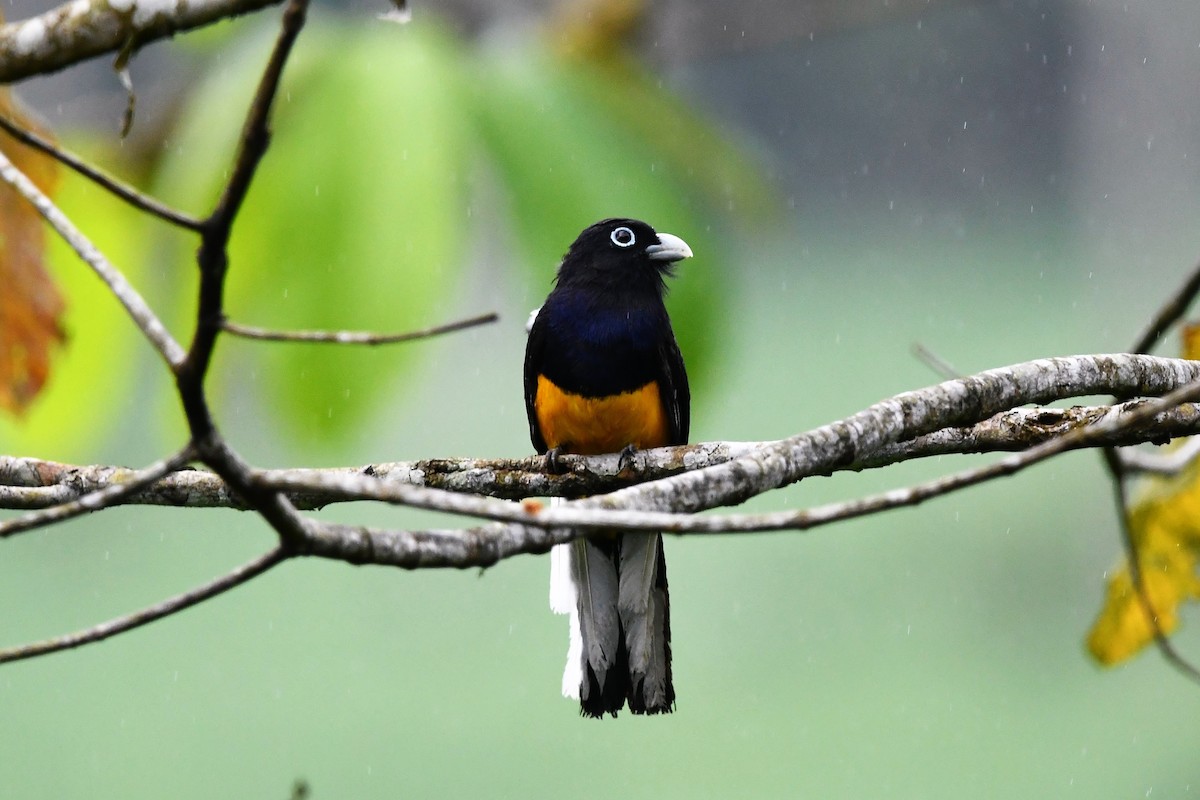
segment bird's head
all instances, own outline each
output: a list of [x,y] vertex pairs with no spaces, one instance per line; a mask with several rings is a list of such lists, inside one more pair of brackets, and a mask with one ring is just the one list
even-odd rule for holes
[[612,218],[595,223],[584,230],[570,247],[559,268],[557,280],[559,284],[590,284],[631,287],[650,284],[662,291],[665,277],[671,275],[674,264],[693,255],[690,247],[680,238],[671,234],[657,232],[647,223],[632,219]]

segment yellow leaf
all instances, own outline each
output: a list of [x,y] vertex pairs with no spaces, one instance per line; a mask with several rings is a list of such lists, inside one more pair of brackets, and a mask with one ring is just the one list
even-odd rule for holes
[[1182,357],[1187,359],[1194,360],[1200,359],[1200,325],[1191,324],[1184,327],[1182,334],[1183,340],[1183,348]]
[[[1183,603],[1200,599],[1200,576],[1196,573],[1200,555],[1200,466],[1194,460],[1179,476],[1167,478],[1157,477],[1148,479],[1140,498],[1129,506],[1128,521],[1132,545],[1137,556],[1144,590],[1160,629],[1164,634],[1173,631],[1178,623],[1177,609]],[[1087,638],[1087,647],[1096,660],[1105,665],[1115,664],[1133,655],[1154,639],[1155,627],[1144,602],[1135,592],[1128,566],[1123,565],[1111,576],[1105,603]],[[1200,338],[1192,328],[1185,332],[1185,353],[1193,358]]]
[[[1113,665],[1135,654],[1154,639],[1155,628],[1142,600],[1134,591],[1128,567],[1121,567],[1110,580],[1104,607],[1088,635],[1087,646],[1093,657],[1104,666]],[[1178,623],[1176,611],[1182,601],[1197,597],[1197,582],[1190,571],[1176,571],[1143,567],[1142,582],[1151,605],[1158,620],[1158,629],[1165,634],[1172,632]]]
[[[45,384],[50,372],[51,350],[65,338],[59,321],[65,307],[61,295],[44,268],[44,230],[41,218],[33,207],[6,183],[0,183],[0,344],[0,407],[14,414],[23,412]],[[39,152],[20,144],[0,131],[0,151],[44,192],[51,193],[56,183],[56,163]],[[0,114],[27,129],[39,130],[20,110],[8,89],[0,87]]]

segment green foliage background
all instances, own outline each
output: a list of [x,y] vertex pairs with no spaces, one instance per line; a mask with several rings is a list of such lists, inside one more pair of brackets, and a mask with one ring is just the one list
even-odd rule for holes
[[[318,797],[637,797],[1184,797],[1197,785],[1195,690],[1152,655],[1105,673],[1088,663],[1080,645],[1119,545],[1098,460],[1086,452],[927,506],[809,533],[669,541],[679,712],[667,718],[585,721],[558,695],[566,623],[546,610],[547,559],[517,558],[483,572],[413,572],[299,560],[194,610],[100,645],[0,669],[0,797],[284,797],[301,777]],[[271,326],[407,329],[489,309],[502,313],[499,325],[416,345],[366,351],[222,341],[212,378],[219,414],[233,443],[259,464],[311,465],[529,452],[519,379],[525,314],[546,294],[556,261],[578,228],[606,214],[638,215],[688,240],[698,256],[681,266],[670,303],[695,385],[694,440],[778,438],[846,415],[882,397],[936,381],[907,351],[919,339],[966,372],[1051,354],[1121,350],[1191,262],[1198,244],[1186,229],[1142,240],[1100,248],[1051,190],[1020,201],[1049,211],[974,220],[962,227],[897,224],[881,200],[874,219],[790,215],[728,138],[628,61],[568,61],[534,38],[470,46],[424,20],[402,28],[317,16],[304,34],[278,107],[275,142],[236,229],[228,308],[237,320]],[[11,644],[85,626],[179,592],[265,550],[272,536],[256,518],[238,513],[122,508],[5,542],[0,561],[0,641]],[[72,301],[72,343],[49,395],[25,427],[0,427],[0,449],[83,462],[145,463],[179,440],[180,420],[161,369],[90,275],[65,260],[58,269]],[[153,179],[153,190],[190,209],[203,209],[218,187],[269,29],[221,45],[222,58],[193,94]],[[192,304],[194,246],[68,180],[62,202],[184,335]],[[977,462],[947,459],[808,482],[749,504],[777,509],[857,495]],[[328,509],[325,517],[398,527],[447,523],[429,515],[365,506]],[[1125,268],[1135,247],[1146,268],[1131,282]]]

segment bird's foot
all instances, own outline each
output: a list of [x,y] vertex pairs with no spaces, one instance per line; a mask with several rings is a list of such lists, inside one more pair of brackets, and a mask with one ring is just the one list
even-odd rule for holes
[[544,455],[545,461],[545,467],[548,472],[552,474],[562,474],[567,470],[560,458],[562,451],[560,446],[548,449]]
[[619,452],[618,467],[618,473],[625,473],[627,470],[632,472],[636,470],[637,466],[635,457],[639,449],[634,444],[628,444]]

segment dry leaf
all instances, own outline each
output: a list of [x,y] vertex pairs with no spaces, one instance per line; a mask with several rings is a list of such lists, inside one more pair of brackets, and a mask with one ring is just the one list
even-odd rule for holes
[[[50,373],[52,349],[65,338],[60,322],[64,307],[62,297],[45,269],[45,231],[42,219],[33,207],[6,183],[0,182],[0,407],[16,415],[25,410],[45,383]],[[56,163],[49,157],[17,142],[5,133],[0,132],[0,151],[44,192],[50,195],[56,183]],[[0,87],[0,113],[22,127],[47,135],[22,114],[7,87]]]
[[[1178,623],[1178,607],[1185,602],[1200,600],[1200,575],[1196,572],[1200,559],[1200,464],[1194,459],[1181,474],[1172,478],[1155,477],[1147,479],[1140,497],[1131,504],[1128,514],[1131,540],[1138,559],[1146,599],[1139,598],[1134,590],[1128,564],[1122,565],[1110,578],[1105,604],[1087,638],[1088,649],[1101,664],[1110,665],[1130,657],[1153,640],[1156,628],[1146,606],[1148,602],[1163,634],[1173,631]],[[1195,360],[1200,356],[1200,327],[1190,325],[1183,333],[1184,357]]]

